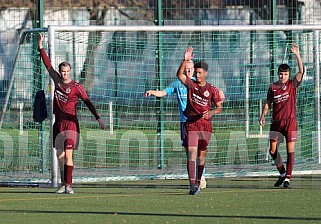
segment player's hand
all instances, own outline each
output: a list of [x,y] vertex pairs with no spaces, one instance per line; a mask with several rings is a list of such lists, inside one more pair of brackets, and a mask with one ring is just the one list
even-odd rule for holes
[[202,118],[207,119],[211,119],[213,115],[211,112],[212,111],[204,111],[202,117]]
[[296,55],[300,54],[299,53],[299,46],[297,44],[293,44],[291,47],[291,49],[290,49],[292,53],[294,53]]
[[103,119],[100,118],[96,121],[98,121],[99,125],[101,128],[102,129],[106,129],[106,127],[104,123]]
[[144,95],[145,95],[145,97],[151,96],[152,95],[152,91],[151,90],[147,90],[149,91],[146,91]]
[[39,33],[39,39],[38,43],[39,49],[42,49],[43,48],[43,44],[44,36],[43,34]]
[[184,60],[187,61],[192,60],[194,56],[193,53],[193,48],[192,47],[188,47],[185,52],[184,56]]

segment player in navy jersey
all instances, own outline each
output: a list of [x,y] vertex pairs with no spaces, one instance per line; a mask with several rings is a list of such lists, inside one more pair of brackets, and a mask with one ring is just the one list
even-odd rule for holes
[[[212,134],[212,127],[211,120],[214,115],[220,113],[222,110],[222,104],[224,100],[224,93],[218,88],[207,82],[206,78],[208,74],[208,65],[204,62],[199,62],[194,65],[195,71],[195,81],[184,74],[185,67],[188,62],[193,59],[193,48],[189,47],[185,52],[184,59],[177,72],[177,76],[186,87],[188,91],[187,94],[187,103],[184,115],[187,117],[185,133],[188,149],[188,154],[187,169],[189,178],[190,188],[189,194],[192,195],[200,193],[200,181],[205,164],[206,151]],[[215,109],[211,108],[215,105]]]
[[[187,118],[186,117],[183,113],[186,108],[187,98],[187,89],[183,83],[179,80],[175,80],[167,87],[163,90],[150,90],[146,91],[145,96],[150,96],[152,95],[158,97],[162,97],[176,93],[178,104],[180,116],[180,120],[181,124],[180,125],[181,137],[182,145],[185,149],[185,151],[188,157],[187,150],[187,144],[185,136],[185,127]],[[191,79],[193,79],[194,73],[194,62],[191,60],[187,62],[184,73],[187,76]],[[206,188],[205,169],[204,169],[201,180],[200,187],[202,189]]]
[[58,158],[62,185],[55,193],[66,193],[70,194],[74,193],[72,186],[73,156],[73,150],[77,149],[79,141],[79,133],[80,133],[76,107],[80,97],[97,120],[101,128],[104,129],[105,127],[103,120],[99,116],[94,106],[90,100],[84,88],[80,83],[76,82],[70,78],[71,65],[67,62],[60,63],[59,68],[59,73],[53,68],[49,59],[43,47],[44,36],[39,33],[39,40],[38,44],[41,57],[55,85],[54,95],[53,110],[55,117],[55,122],[53,126],[53,145],[57,150],[57,156]]
[[[291,51],[296,57],[299,69],[298,73],[290,80],[290,66],[287,64],[281,64],[278,68],[278,74],[279,80],[270,85],[269,89],[268,89],[266,102],[259,121],[260,125],[263,126],[265,122],[265,116],[272,106],[273,107],[272,114],[272,121],[270,127],[270,132],[269,136],[270,140],[270,147],[269,152],[275,163],[275,167],[279,170],[280,176],[273,186],[278,187],[283,184],[283,188],[290,188],[290,181],[294,164],[294,159],[295,143],[298,137],[298,130],[296,116],[296,98],[297,90],[303,78],[304,72],[304,66],[299,51],[298,45],[292,44]],[[279,150],[279,144],[283,142],[285,136],[286,141],[287,157],[286,169],[284,166]]]

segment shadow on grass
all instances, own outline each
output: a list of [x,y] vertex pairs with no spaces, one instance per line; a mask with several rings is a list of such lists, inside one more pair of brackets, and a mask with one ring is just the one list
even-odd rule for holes
[[187,217],[196,218],[194,217],[201,218],[219,218],[242,219],[251,219],[274,220],[282,220],[305,221],[321,221],[321,217],[298,217],[282,216],[284,217],[276,216],[260,216],[238,215],[218,215],[212,214],[214,215],[200,214],[179,214],[163,213],[159,214],[155,213],[127,212],[97,212],[75,211],[66,211],[32,210],[5,210],[1,209],[0,211],[8,213],[39,214],[72,214],[95,215],[113,215],[136,216],[148,216],[171,217]]

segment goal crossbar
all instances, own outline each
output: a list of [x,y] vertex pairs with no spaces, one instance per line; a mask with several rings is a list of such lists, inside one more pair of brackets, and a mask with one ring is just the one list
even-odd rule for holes
[[202,26],[65,26],[49,25],[48,28],[49,32],[62,31],[67,31],[71,32],[76,31],[82,32],[83,31],[99,31],[112,32],[110,31],[119,32],[121,31],[126,32],[137,32],[141,31],[158,32],[176,32],[197,31],[202,31],[206,32],[213,31],[220,31],[224,32],[229,31],[294,31],[292,30],[299,31],[306,31],[321,30],[321,25],[231,25],[209,26],[210,25]]

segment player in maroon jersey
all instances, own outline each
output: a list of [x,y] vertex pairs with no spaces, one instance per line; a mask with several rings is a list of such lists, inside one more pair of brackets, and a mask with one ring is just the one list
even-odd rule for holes
[[84,88],[80,83],[76,82],[70,78],[71,65],[67,62],[60,63],[59,68],[59,73],[55,71],[43,47],[44,36],[39,33],[39,40],[38,44],[41,57],[48,71],[50,76],[53,80],[55,85],[54,95],[53,110],[55,117],[55,122],[53,128],[53,145],[57,150],[57,155],[59,163],[62,185],[55,193],[66,193],[70,194],[74,193],[72,188],[73,150],[77,149],[79,141],[79,133],[80,133],[76,107],[80,97],[95,117],[97,120],[101,128],[104,129],[105,127],[103,120],[99,116],[94,106],[90,100]]
[[[283,188],[290,188],[290,181],[294,164],[294,159],[295,143],[298,137],[298,130],[296,116],[296,99],[297,89],[303,79],[304,71],[304,66],[300,54],[298,45],[293,44],[290,51],[295,54],[299,69],[298,73],[290,80],[290,66],[287,64],[281,64],[278,68],[278,74],[279,80],[270,85],[269,89],[268,89],[266,102],[259,121],[260,125],[263,126],[265,122],[265,116],[273,104],[272,117],[272,122],[270,128],[270,154],[274,161],[280,175],[274,186],[278,187],[283,184]],[[279,148],[279,144],[283,142],[284,136],[286,140],[287,158],[286,170],[284,166],[282,159],[278,150]]]
[[[212,131],[211,118],[222,111],[222,104],[224,100],[224,93],[218,88],[207,82],[206,78],[208,74],[208,64],[204,62],[198,62],[194,64],[195,72],[195,81],[185,75],[184,72],[187,62],[193,59],[193,48],[189,47],[185,52],[184,59],[177,72],[177,76],[186,87],[188,91],[187,96],[187,105],[184,113],[187,118],[185,132],[188,145],[188,158],[187,165],[190,187],[189,195],[199,194],[200,190],[199,186],[202,174],[205,164],[206,151],[211,137]],[[213,103],[215,104],[215,109],[212,109]]]

